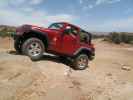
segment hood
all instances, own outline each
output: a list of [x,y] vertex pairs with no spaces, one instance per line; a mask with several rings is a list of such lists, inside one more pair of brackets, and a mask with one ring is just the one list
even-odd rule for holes
[[32,24],[31,29],[36,30],[38,30],[42,32],[51,33],[58,33],[59,31],[60,30],[46,28],[42,27],[34,26]]

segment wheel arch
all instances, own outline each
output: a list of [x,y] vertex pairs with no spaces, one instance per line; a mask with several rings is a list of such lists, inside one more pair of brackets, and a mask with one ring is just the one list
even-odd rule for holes
[[39,39],[42,40],[43,43],[46,48],[48,48],[49,44],[49,42],[48,37],[46,33],[43,33],[35,30],[31,30],[27,33],[24,33],[21,38],[22,41],[23,39],[23,42],[29,38],[34,37]]
[[74,56],[76,56],[80,54],[86,54],[88,57],[89,59],[91,56],[91,49],[83,47],[79,49],[74,53]]

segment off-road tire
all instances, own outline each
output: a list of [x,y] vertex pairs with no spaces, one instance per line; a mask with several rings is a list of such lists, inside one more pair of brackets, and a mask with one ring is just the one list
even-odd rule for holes
[[83,70],[87,68],[88,67],[89,59],[87,55],[85,54],[80,54],[76,56],[73,61],[73,65],[74,69],[79,70]]
[[39,60],[42,58],[43,54],[45,51],[45,47],[43,43],[40,39],[36,38],[32,37],[34,38],[30,38],[25,41],[22,46],[22,50],[23,54],[29,56],[31,59],[32,60],[34,61]]

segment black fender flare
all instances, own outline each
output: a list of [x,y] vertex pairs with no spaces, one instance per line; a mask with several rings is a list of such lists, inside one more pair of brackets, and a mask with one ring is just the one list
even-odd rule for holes
[[90,48],[82,47],[80,48],[74,52],[74,56],[76,56],[81,53],[85,53],[89,56],[88,57],[90,56],[92,52]]
[[[36,36],[34,37],[40,36],[40,37],[43,41],[44,43],[46,41],[47,42],[47,46],[49,46],[49,41],[48,34],[44,32],[38,31],[40,30],[30,29],[29,31],[24,33],[23,36],[24,37],[28,35],[29,34],[32,36]],[[45,38],[45,39],[44,40],[44,38]]]

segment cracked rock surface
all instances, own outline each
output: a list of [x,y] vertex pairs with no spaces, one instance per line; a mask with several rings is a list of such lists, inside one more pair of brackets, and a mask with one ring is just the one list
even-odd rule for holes
[[94,41],[96,48],[96,56],[94,60],[90,63],[90,67],[85,70],[79,71],[75,70],[71,68],[67,65],[59,60],[56,56],[44,56],[44,59],[36,62],[31,61],[28,57],[16,54],[13,48],[13,40],[6,38],[0,38],[0,94],[0,100],[133,100],[133,70],[126,71],[121,69],[124,66],[130,66],[130,69],[133,69],[133,51],[128,49],[133,47],[129,45],[117,45],[101,41],[100,39]]

